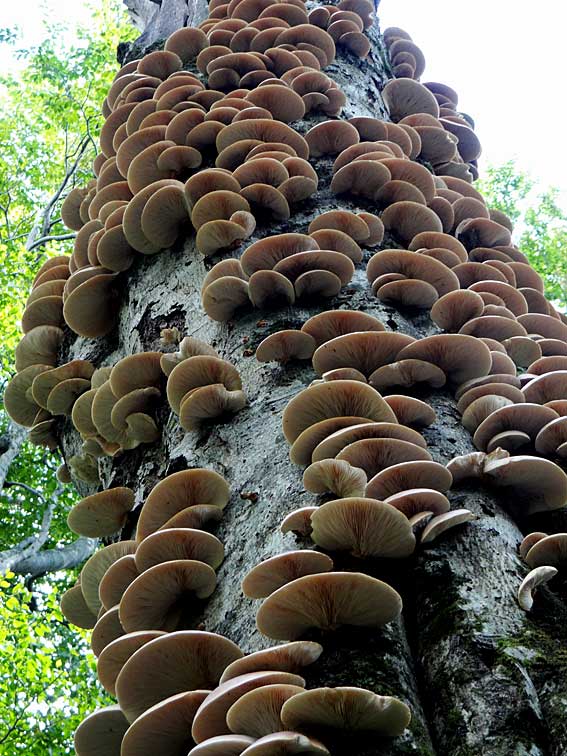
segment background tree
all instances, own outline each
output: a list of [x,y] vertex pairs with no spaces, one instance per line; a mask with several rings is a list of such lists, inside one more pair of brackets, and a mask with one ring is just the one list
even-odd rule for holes
[[567,307],[567,256],[565,252],[567,245],[567,215],[558,202],[559,194],[557,188],[536,189],[533,178],[518,169],[512,160],[498,166],[488,166],[483,172],[477,185],[486,198],[488,204],[508,214],[515,222],[515,241],[529,259],[532,265],[544,278],[547,298],[557,303],[564,312]]

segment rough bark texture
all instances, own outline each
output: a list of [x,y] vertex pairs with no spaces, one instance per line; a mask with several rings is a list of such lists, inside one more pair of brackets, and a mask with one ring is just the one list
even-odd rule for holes
[[[357,754],[436,754],[440,756],[501,755],[558,756],[567,752],[565,660],[565,612],[560,601],[543,589],[538,611],[529,618],[518,608],[514,597],[525,570],[516,555],[522,531],[505,511],[506,502],[477,487],[450,492],[452,506],[465,506],[480,514],[478,520],[452,533],[402,565],[376,563],[363,569],[392,583],[404,595],[404,619],[379,633],[341,633],[323,639],[325,653],[308,675],[308,685],[357,685],[404,698],[412,708],[412,724],[406,736],[390,742],[369,743]],[[139,261],[123,278],[123,297],[119,326],[111,337],[96,342],[70,338],[60,359],[91,358],[98,366],[113,363],[127,354],[161,348],[159,331],[168,326],[207,341],[239,368],[249,400],[247,408],[230,420],[198,434],[185,434],[165,405],[161,411],[162,442],[101,463],[102,486],[129,485],[136,490],[138,506],[156,482],[174,471],[197,465],[217,470],[229,480],[233,495],[217,533],[225,545],[227,558],[218,572],[218,588],[195,621],[207,630],[224,633],[248,652],[272,644],[255,629],[256,603],[243,597],[238,584],[252,566],[266,557],[297,547],[292,535],[282,536],[278,525],[289,510],[314,503],[314,497],[302,489],[301,470],[292,466],[281,428],[281,413],[289,399],[314,378],[310,366],[265,367],[248,355],[266,335],[283,328],[297,327],[322,308],[319,303],[272,313],[253,311],[226,325],[213,323],[200,306],[200,285],[209,266],[194,249],[194,237],[188,237],[173,249]],[[346,93],[348,104],[344,115],[386,116],[379,92],[389,74],[383,47],[376,27],[371,31],[372,51],[365,63],[341,54],[328,71]],[[361,264],[350,286],[325,308],[357,308],[379,317],[388,328],[418,337],[437,332],[426,314],[418,317],[383,306],[372,296]],[[443,462],[473,449],[469,433],[462,428],[451,395],[439,391],[423,397],[435,407],[439,420],[425,433],[433,459]],[[319,192],[299,207],[285,225],[260,225],[253,239],[285,231],[305,231],[314,215],[338,207],[356,210],[375,210],[369,203],[338,200],[329,192],[332,159],[312,161],[320,176]],[[150,22],[149,46],[167,34],[182,16],[167,17],[165,0]],[[78,438],[68,422],[61,435],[66,456],[77,452]],[[333,754],[352,753],[352,744],[337,744]],[[337,562],[338,568],[356,569],[354,562]],[[314,123],[314,119],[297,125],[304,132]],[[257,494],[256,501],[241,497],[250,492]],[[173,14],[185,2],[172,2]],[[385,239],[383,247],[395,246],[395,240]],[[123,536],[131,534],[132,521]]]

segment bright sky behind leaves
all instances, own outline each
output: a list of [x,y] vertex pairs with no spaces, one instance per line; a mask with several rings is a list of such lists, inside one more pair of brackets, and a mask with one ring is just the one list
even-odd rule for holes
[[[442,81],[456,88],[461,97],[459,106],[474,117],[483,148],[482,164],[499,164],[513,158],[520,169],[528,171],[545,189],[552,184],[562,190],[562,205],[567,208],[567,156],[555,146],[559,140],[553,133],[554,129],[563,131],[567,117],[567,100],[562,79],[567,13],[564,3],[553,0],[478,0],[473,4],[458,0],[382,0],[378,11],[382,28],[395,25],[407,30],[424,51],[428,65],[423,80]],[[51,19],[72,23],[79,21],[88,22],[89,16],[85,0],[0,0],[0,28],[19,26],[22,31],[21,47],[38,43],[42,36],[40,7],[48,7]],[[12,68],[13,48],[0,45],[0,65],[3,70]],[[548,123],[548,135],[542,135],[543,115]]]

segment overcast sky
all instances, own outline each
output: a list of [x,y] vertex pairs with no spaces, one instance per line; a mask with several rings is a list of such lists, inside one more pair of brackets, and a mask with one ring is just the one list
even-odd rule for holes
[[[555,185],[562,190],[562,203],[567,209],[567,157],[560,141],[565,128],[567,109],[564,79],[565,21],[567,17],[564,4],[555,0],[539,0],[535,2],[512,0],[477,0],[473,3],[456,0],[382,0],[378,10],[382,28],[395,25],[406,29],[424,52],[428,64],[423,80],[437,80],[452,85],[460,94],[459,107],[472,115],[483,147],[482,164],[497,164],[512,158],[544,186]],[[89,19],[84,0],[0,0],[0,28],[18,25],[24,33],[24,45],[35,44],[41,39],[41,6],[49,7],[51,18],[71,22]],[[4,71],[10,67],[13,50],[0,45],[0,65]]]

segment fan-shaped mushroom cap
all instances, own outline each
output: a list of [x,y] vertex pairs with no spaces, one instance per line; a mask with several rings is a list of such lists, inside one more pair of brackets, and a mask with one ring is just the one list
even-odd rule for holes
[[167,634],[162,631],[144,631],[124,635],[112,641],[102,650],[97,662],[97,672],[99,680],[107,692],[115,697],[115,686],[116,680],[125,663],[133,654],[137,650],[150,641]]
[[279,588],[297,578],[316,573],[328,572],[333,569],[333,561],[325,555],[318,552],[307,550],[299,550],[278,555],[262,562],[252,569],[246,576],[242,582],[242,589],[245,595],[251,598],[265,598]]
[[401,613],[402,603],[399,594],[387,584],[361,573],[334,572],[302,577],[284,586],[273,593],[264,601],[257,614],[257,627],[263,635],[282,640],[293,640],[299,638],[311,629],[334,630],[343,625],[378,628],[396,618]]
[[42,325],[34,328],[26,333],[15,348],[15,362],[16,370],[19,372],[32,365],[44,365],[54,367],[57,363],[57,353],[64,336],[63,331],[56,326]]
[[129,725],[119,706],[113,705],[96,711],[87,716],[80,724],[75,732],[74,739],[75,753],[79,756],[120,756],[122,739]]
[[[400,395],[390,395],[384,399],[393,410],[399,422],[402,426],[411,426],[426,427],[432,425],[436,420],[436,414],[433,408],[425,402],[410,396]],[[407,440],[418,445],[425,445],[425,443],[420,435],[415,432],[413,437],[404,436],[402,440]]]
[[433,515],[442,514],[450,510],[450,504],[446,496],[436,490],[425,488],[415,488],[403,491],[386,498],[384,503],[388,504],[404,514],[407,518],[411,518],[415,515],[426,512]]
[[492,461],[484,463],[483,472],[488,478],[491,484],[508,489],[512,495],[508,501],[524,515],[532,514],[538,512],[563,508],[567,503],[567,476],[563,470],[551,461],[525,455],[521,455]]
[[[474,444],[480,451],[485,451],[488,443],[493,436],[504,431],[520,431],[528,434],[533,442],[539,431],[548,423],[557,418],[557,414],[550,408],[528,402],[524,402],[494,409],[477,427],[473,437]],[[471,404],[467,410],[471,410]]]
[[401,333],[366,331],[344,334],[327,340],[317,348],[313,356],[313,366],[316,373],[320,375],[334,369],[349,367],[357,369],[366,376],[370,375],[379,367],[394,361],[401,350],[414,342],[414,338]]
[[549,372],[532,379],[522,390],[526,401],[544,404],[551,401],[564,399],[567,395],[567,370]]
[[67,521],[69,528],[77,534],[92,538],[97,538],[112,535],[120,530],[124,524],[127,514],[132,508],[134,504],[134,493],[130,488],[124,487],[112,488],[84,498],[72,508],[68,516]]
[[302,331],[292,330],[279,331],[267,337],[261,342],[256,351],[256,359],[260,362],[266,362],[275,361],[284,363],[291,359],[310,359],[315,351],[316,345],[315,340],[308,334]]
[[479,397],[473,400],[468,404],[463,412],[461,420],[462,424],[469,432],[474,433],[481,423],[493,412],[503,407],[515,404],[510,398],[496,394],[482,393]]
[[[105,335],[114,327],[116,314],[118,308],[117,273],[110,273],[103,268],[93,269],[90,277],[82,282],[76,281],[79,285],[69,292],[64,303],[63,312],[66,324],[78,335],[88,338],[97,338]],[[73,275],[80,278],[80,272]],[[38,329],[33,329],[26,336],[32,333]],[[70,277],[69,282],[73,281],[74,277]]]
[[403,513],[383,502],[371,499],[354,497],[338,499],[324,504],[311,516],[312,532],[311,537],[315,543],[325,549],[333,551],[347,551],[357,558],[403,558],[413,553],[415,546],[415,538],[407,518]]
[[186,752],[194,743],[190,734],[190,730],[196,711],[210,692],[198,690],[179,693],[155,705],[143,713],[130,727],[124,737],[122,744],[121,756],[141,756],[151,750],[164,756],[177,756]]
[[567,417],[562,416],[551,421],[541,428],[535,439],[535,448],[538,453],[549,456],[556,455],[561,458],[567,456]]
[[419,203],[408,201],[401,201],[389,205],[382,214],[381,219],[386,230],[391,231],[403,242],[409,243],[416,235],[425,232],[443,232],[443,227],[441,221],[434,211]]
[[298,686],[280,683],[260,687],[246,693],[233,704],[228,711],[226,717],[227,725],[232,732],[240,732],[255,737],[261,737],[267,734],[281,731],[282,725],[280,714],[283,704],[294,695],[303,692],[303,688]]
[[315,240],[321,249],[328,249],[341,252],[347,256],[356,263],[362,261],[362,251],[359,246],[353,239],[343,232],[333,229],[322,229],[309,235]]
[[267,735],[253,742],[242,754],[249,756],[286,756],[289,754],[311,754],[311,756],[329,756],[329,752],[323,744],[304,735],[294,732],[283,731]]
[[518,549],[520,557],[525,560],[527,554],[533,545],[543,538],[545,538],[548,534],[540,531],[538,532],[533,532],[524,537]]
[[232,735],[223,735],[210,738],[195,746],[190,752],[193,756],[238,756],[244,752],[250,745],[254,744],[254,739],[243,735]]
[[307,159],[309,155],[309,148],[304,138],[284,123],[269,119],[250,119],[230,124],[220,131],[216,140],[216,146],[219,153],[237,142],[244,140],[257,140],[265,142],[284,142],[294,149],[299,157]]
[[475,514],[466,509],[457,509],[436,516],[431,519],[424,529],[421,536],[420,543],[430,543],[447,530],[463,523],[478,519]]
[[480,295],[474,291],[468,290],[457,290],[449,292],[441,297],[432,307],[430,315],[432,320],[442,329],[451,332],[457,332],[467,321],[480,316],[484,308],[484,304]]
[[252,295],[251,290],[249,295],[249,286],[247,282],[236,276],[223,276],[211,282],[203,292],[202,301],[203,307],[208,316],[212,319],[221,322],[226,322],[232,318],[236,310],[252,301]]
[[411,713],[406,704],[395,698],[388,696],[381,696],[367,690],[351,687],[338,687],[336,688],[317,688],[299,694],[295,702],[295,696],[287,701],[282,708],[281,715],[283,723],[288,727],[304,731],[331,732],[341,731],[345,734],[370,734],[393,737],[401,735],[410,722]]
[[286,87],[278,87],[268,84],[250,92],[245,99],[256,106],[268,110],[272,115],[274,119],[287,123],[298,120],[305,115],[305,106],[300,95],[291,89]]
[[440,296],[457,290],[459,286],[458,280],[454,273],[443,264],[436,260],[417,253],[400,250],[383,250],[373,255],[367,266],[367,277],[370,282],[374,281],[380,276],[391,273],[398,273],[408,278],[413,278],[431,284]]
[[180,631],[163,635],[146,643],[133,654],[125,664],[116,681],[116,692],[119,703],[128,720],[133,721],[152,706],[177,693],[215,688],[226,665],[243,655],[236,644],[220,635],[202,631]]
[[99,586],[99,597],[103,606],[107,610],[119,604],[121,598],[125,590],[130,584],[139,574],[133,554],[127,554],[116,561],[108,568],[101,580]]
[[242,389],[242,384],[238,371],[231,363],[209,355],[196,355],[196,356],[185,359],[172,370],[167,380],[167,398],[174,412],[179,415],[182,402],[187,393],[196,388],[203,387],[213,384],[223,384],[227,389],[232,391]]
[[539,586],[546,583],[559,573],[555,567],[542,565],[531,570],[522,582],[518,591],[518,604],[524,611],[528,612],[532,610],[534,599],[533,595]]
[[336,457],[340,460],[345,460],[354,466],[362,468],[370,479],[386,468],[406,461],[430,461],[431,457],[428,451],[422,447],[409,442],[393,438],[366,438],[352,443],[342,449]]
[[437,366],[427,361],[415,359],[403,359],[377,368],[369,377],[369,383],[378,390],[384,390],[394,386],[410,387],[422,383],[438,388],[446,384],[445,373]]
[[290,450],[290,458],[293,463],[305,466],[310,464],[312,460],[312,453],[318,444],[333,433],[338,430],[363,423],[372,423],[370,419],[353,416],[341,416],[328,419],[315,423],[304,430],[297,438],[294,442]]
[[317,661],[323,651],[323,647],[319,644],[309,641],[295,641],[255,652],[235,661],[226,668],[220,680],[221,684],[229,680],[244,674],[266,670],[275,670],[287,672],[294,672]]
[[246,693],[267,685],[282,684],[304,687],[305,681],[300,677],[290,673],[278,671],[262,671],[242,675],[234,678],[218,686],[202,704],[195,717],[192,728],[192,734],[195,742],[200,743],[210,738],[230,732],[226,722],[226,715],[231,706]]
[[324,383],[307,388],[291,400],[286,407],[283,414],[283,428],[285,437],[290,443],[296,440],[302,431],[321,420],[328,418],[342,416],[353,416],[365,417],[377,421],[395,422],[395,416],[378,392],[369,386],[358,381],[339,380]]
[[84,629],[91,629],[95,626],[97,618],[96,614],[87,606],[80,584],[77,584],[65,592],[62,596],[60,602],[60,606],[62,614],[71,624]]
[[139,545],[135,555],[136,564],[140,573],[157,564],[180,559],[198,560],[207,564],[215,569],[219,567],[224,557],[224,551],[222,543],[214,535],[200,530],[188,528],[175,528],[171,527],[156,532],[146,537]]
[[453,480],[451,472],[442,465],[432,461],[409,461],[396,464],[386,468],[369,481],[366,490],[366,496],[382,500],[400,492],[415,488],[430,488],[444,493],[451,487]]
[[489,373],[492,361],[489,349],[484,344],[474,337],[457,334],[445,334],[431,336],[412,343],[402,349],[398,355],[398,359],[419,359],[430,362],[441,368],[449,381],[459,384],[476,377],[484,376]]
[[216,472],[200,468],[185,470],[166,477],[155,486],[148,496],[141,512],[137,528],[137,538],[138,542],[157,530],[167,521],[179,512],[194,504],[214,506],[223,509],[228,502],[230,495],[228,485],[224,478]]
[[331,190],[335,195],[347,193],[373,200],[378,197],[380,190],[391,180],[391,174],[385,165],[381,162],[366,160],[352,162],[339,169],[333,177],[331,184]]
[[439,118],[439,106],[434,96],[423,84],[409,78],[397,78],[389,81],[382,93],[391,117],[395,123],[407,116],[417,113],[426,113],[431,115],[435,118]]
[[246,249],[241,258],[241,264],[245,273],[250,276],[259,270],[269,270],[282,260],[297,253],[319,249],[316,241],[307,235],[296,233],[288,233],[264,238],[255,242]]
[[[555,355],[551,356],[547,356],[534,360],[527,369],[528,372],[533,375],[541,375],[559,370],[567,370],[567,355]],[[531,342],[537,347],[539,342]]]
[[376,318],[366,313],[353,310],[330,310],[315,315],[305,322],[301,329],[313,337],[318,346],[339,336],[354,332],[371,331],[385,331],[384,325]]
[[90,645],[95,656],[98,656],[108,644],[118,638],[123,636],[125,632],[119,620],[118,606],[115,606],[100,615],[91,634]]
[[[426,442],[420,434],[413,430],[402,425],[387,422],[353,424],[337,430],[326,436],[317,444],[312,453],[312,461],[317,462],[324,459],[332,459],[343,449],[350,444],[365,438],[393,438],[409,442],[425,448]],[[384,400],[389,403],[388,397]]]
[[353,467],[350,463],[340,460],[327,458],[314,462],[305,470],[303,477],[303,483],[306,490],[315,493],[331,493],[338,497],[359,496],[363,495],[367,481],[366,473],[361,468]]
[[136,545],[134,541],[121,541],[104,547],[93,554],[86,562],[81,571],[81,588],[87,605],[92,612],[97,615],[102,606],[99,596],[99,585],[102,578],[110,566],[120,558],[135,551]]
[[557,533],[540,539],[530,548],[525,558],[529,566],[533,568],[547,565],[560,568],[567,562],[567,533]]
[[368,225],[363,218],[349,211],[341,210],[333,210],[319,215],[311,222],[308,228],[309,234],[322,229],[333,229],[342,231],[353,238],[357,242],[362,242],[370,239],[370,230]]
[[35,424],[35,419],[40,409],[39,405],[32,394],[32,385],[36,376],[50,370],[50,366],[37,364],[35,365],[30,365],[19,372],[10,380],[5,390],[3,399],[5,409],[12,420],[17,423],[26,427],[30,427]]
[[286,307],[294,303],[295,299],[295,291],[292,283],[283,275],[277,272],[270,270],[259,270],[250,277],[248,288],[248,293],[249,301],[256,307],[262,309],[271,309],[281,307]]

